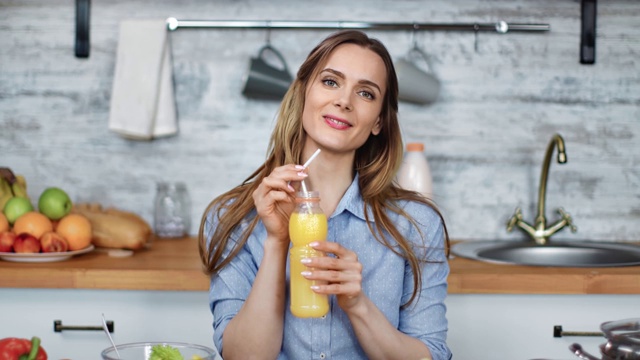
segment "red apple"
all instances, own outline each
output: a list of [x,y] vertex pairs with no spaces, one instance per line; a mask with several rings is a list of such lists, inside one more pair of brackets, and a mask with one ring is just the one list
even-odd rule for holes
[[42,249],[42,252],[48,253],[49,252],[64,252],[68,250],[69,246],[67,240],[59,234],[55,232],[51,231],[45,233],[40,237],[40,241]]
[[0,233],[0,252],[12,252],[14,243],[16,238],[16,234],[12,232],[8,231],[7,231]]
[[16,237],[13,247],[16,253],[39,253],[41,248],[40,242],[37,238],[30,234],[26,233],[19,233]]

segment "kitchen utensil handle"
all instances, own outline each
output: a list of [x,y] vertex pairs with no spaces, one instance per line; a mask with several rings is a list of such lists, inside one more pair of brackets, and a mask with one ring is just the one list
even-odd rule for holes
[[575,355],[581,359],[586,360],[599,360],[598,358],[594,356],[583,350],[580,344],[574,343],[569,346],[569,348]]
[[[102,326],[87,326],[67,325],[63,325],[61,320],[54,320],[54,332],[71,331],[69,330],[78,331],[102,331],[104,330]],[[107,327],[110,333],[114,332],[114,321],[106,321]]]
[[560,325],[556,325],[553,329],[553,337],[557,338],[569,336],[574,336],[597,337],[604,337],[604,334],[601,332],[596,332],[574,331],[563,331],[563,327]]

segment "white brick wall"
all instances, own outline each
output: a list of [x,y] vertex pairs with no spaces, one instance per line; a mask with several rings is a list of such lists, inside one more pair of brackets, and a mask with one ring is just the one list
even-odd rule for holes
[[[504,225],[516,206],[521,206],[526,220],[533,221],[541,166],[546,145],[554,132],[564,135],[569,160],[565,166],[552,165],[548,185],[547,218],[555,220],[553,209],[561,205],[573,216],[579,233],[561,232],[555,238],[599,240],[640,240],[640,120],[640,62],[637,58],[640,45],[640,1],[603,1],[598,4],[596,65],[579,65],[580,1],[462,0],[452,2],[375,0],[350,4],[337,0],[315,1],[153,1],[149,0],[92,2],[91,14],[91,58],[74,58],[74,1],[0,1],[0,164],[27,176],[33,198],[48,186],[63,186],[76,201],[92,200],[134,211],[150,220],[156,180],[184,180],[191,191],[195,234],[202,211],[212,198],[241,181],[262,161],[278,104],[245,99],[241,94],[242,78],[250,60],[266,39],[265,30],[180,30],[171,34],[180,136],[149,142],[130,142],[106,130],[119,21],[126,18],[231,19],[288,20],[347,20],[417,22],[492,22],[497,21],[550,23],[550,33],[478,34],[476,52],[473,32],[427,32],[418,34],[419,45],[428,52],[444,86],[439,103],[427,107],[401,103],[400,114],[406,141],[424,141],[434,176],[435,199],[446,216],[453,239],[512,239],[523,235],[506,233]],[[272,30],[271,43],[282,51],[294,72],[313,45],[331,31]],[[372,31],[397,58],[411,47],[411,33]]]

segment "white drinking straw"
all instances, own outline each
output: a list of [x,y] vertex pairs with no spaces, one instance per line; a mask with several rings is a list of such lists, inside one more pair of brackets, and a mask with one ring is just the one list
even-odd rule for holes
[[[303,164],[303,168],[302,170],[306,169],[314,159],[318,156],[321,151],[321,149],[317,149],[307,161]],[[304,179],[301,182],[301,186],[304,193],[308,192],[306,186]]]
[[303,169],[306,169],[314,159],[318,156],[321,151],[321,149],[317,149],[312,155],[303,165]]

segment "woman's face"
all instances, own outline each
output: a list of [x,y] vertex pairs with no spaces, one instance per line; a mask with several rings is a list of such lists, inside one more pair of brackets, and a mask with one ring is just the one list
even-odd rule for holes
[[370,135],[377,135],[381,130],[380,117],[386,86],[386,68],[384,62],[375,52],[354,44],[343,44],[336,48],[314,78],[309,83],[306,90],[306,97],[302,118],[303,126],[307,134],[307,142],[315,142],[317,147],[336,152],[352,152],[364,144]]

